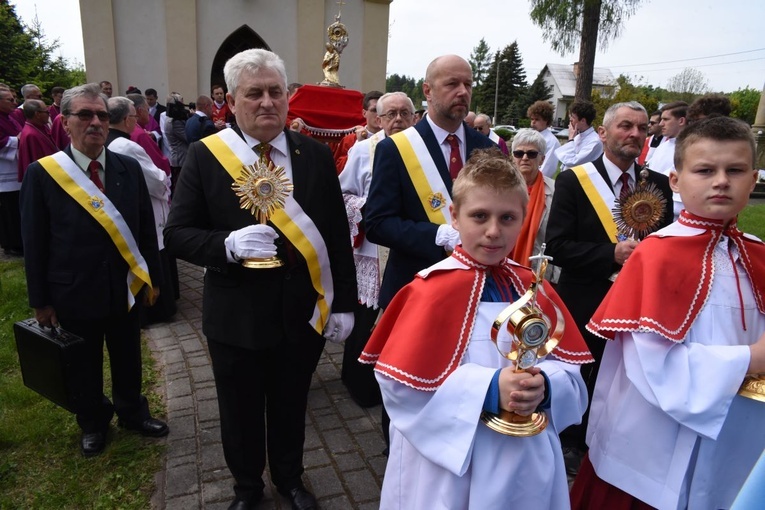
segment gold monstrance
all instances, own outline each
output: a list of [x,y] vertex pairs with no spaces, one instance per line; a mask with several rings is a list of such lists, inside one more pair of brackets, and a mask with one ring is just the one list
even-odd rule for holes
[[[550,319],[536,303],[537,291],[543,292],[542,285],[543,279],[548,263],[552,258],[544,255],[544,243],[539,254],[529,259],[540,261],[529,288],[521,298],[504,309],[492,323],[491,337],[501,355],[514,363],[516,372],[522,372],[534,366],[557,346],[564,333],[565,323],[561,310],[551,301],[556,313],[556,321],[553,326]],[[481,416],[483,423],[496,432],[515,437],[529,437],[540,433],[546,428],[548,420],[544,412],[540,411],[524,416],[501,409],[499,416],[484,411]],[[500,347],[498,336],[505,321],[511,344],[509,350],[505,351]]]
[[[240,199],[240,209],[248,209],[257,219],[260,224],[266,224],[271,216],[275,211],[284,207],[286,198],[293,189],[293,184],[286,175],[284,167],[275,166],[273,162],[261,157],[255,165],[244,165],[241,174],[232,185],[232,188]],[[279,267],[284,264],[282,260],[275,256],[274,257],[245,259],[242,264],[245,268],[254,268],[258,269]]]
[[[640,179],[636,186],[630,190],[622,199],[617,198],[612,211],[617,228],[617,241],[634,240],[641,240],[651,233],[657,230],[663,217],[667,201],[657,186],[653,183],[646,181],[650,172],[647,164],[639,173]],[[610,280],[614,282],[618,275],[618,271],[611,275]]]

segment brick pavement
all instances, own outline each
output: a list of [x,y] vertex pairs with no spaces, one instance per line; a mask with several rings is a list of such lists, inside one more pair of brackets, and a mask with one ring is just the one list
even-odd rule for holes
[[[233,480],[225,464],[221,445],[218,408],[211,366],[202,329],[202,268],[178,260],[181,297],[173,322],[154,325],[144,330],[164,376],[164,388],[158,389],[166,395],[168,421],[171,431],[168,437],[164,471],[157,474],[157,491],[152,500],[154,508],[167,510],[226,509],[233,497]],[[361,409],[352,401],[340,379],[343,347],[328,343],[314,376],[310,392],[306,420],[305,468],[304,481],[317,498],[322,509],[354,509],[369,510],[378,508],[380,489],[385,466],[384,442],[379,422],[380,408]],[[264,498],[257,509],[290,509],[289,502],[277,494],[267,471],[263,476],[266,484]]]

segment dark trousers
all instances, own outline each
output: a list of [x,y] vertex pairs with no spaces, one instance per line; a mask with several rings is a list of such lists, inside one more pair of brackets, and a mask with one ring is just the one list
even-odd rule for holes
[[22,244],[19,195],[20,191],[0,192],[0,246],[5,250],[12,250],[20,252],[23,250]]
[[382,398],[380,389],[374,374],[374,365],[360,363],[358,359],[370,336],[373,327],[380,311],[357,303],[354,312],[354,328],[344,344],[344,351],[341,378],[353,400],[361,407],[371,407],[382,404]]
[[305,437],[305,417],[311,380],[324,346],[324,338],[316,336],[303,340],[299,345],[283,342],[273,348],[252,350],[226,345],[208,338],[208,343],[216,385],[221,420],[221,435],[226,462],[236,482],[234,489],[238,498],[251,499],[262,492],[264,485],[262,478],[267,456],[272,478],[278,489],[283,492],[302,485],[303,461],[303,449]]
[[[121,420],[133,424],[139,424],[150,417],[147,399],[141,394],[142,372],[139,313],[140,304],[136,304],[129,314],[95,320],[82,320],[66,318],[59,318],[61,325],[64,329],[82,337],[85,341],[86,348],[83,378],[85,382],[85,393],[82,406],[77,412],[77,421],[84,433],[105,432],[115,412]],[[109,353],[113,403],[103,394],[103,353],[104,341]]]

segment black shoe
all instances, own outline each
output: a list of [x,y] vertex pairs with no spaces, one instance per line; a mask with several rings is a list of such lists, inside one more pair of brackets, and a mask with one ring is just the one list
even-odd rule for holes
[[118,419],[118,425],[129,430],[138,431],[142,436],[153,437],[163,437],[169,434],[169,426],[164,422],[154,418],[149,418],[138,424],[130,423]]
[[315,498],[305,487],[299,486],[286,492],[278,491],[285,497],[290,500],[292,509],[295,510],[318,510],[318,505]]
[[249,499],[249,500],[236,497],[229,506],[227,510],[249,510],[257,505],[257,503],[264,497],[262,492],[256,496]]
[[567,476],[572,479],[576,477],[584,455],[583,451],[574,447],[563,447],[562,450]]
[[84,457],[93,457],[99,455],[104,451],[106,443],[106,432],[99,432],[87,433],[83,432],[80,441],[81,452]]

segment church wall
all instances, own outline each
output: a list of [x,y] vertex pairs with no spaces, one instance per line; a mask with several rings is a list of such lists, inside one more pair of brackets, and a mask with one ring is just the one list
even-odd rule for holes
[[323,79],[321,64],[327,40],[326,30],[342,6],[342,20],[349,33],[349,43],[342,54],[339,74],[341,83],[347,88],[364,91],[375,89],[384,90],[390,0],[348,0],[340,7],[335,0],[80,0],[87,77],[89,81],[110,80],[116,94],[123,94],[129,85],[135,85],[143,91],[149,87],[155,88],[162,103],[170,91],[178,91],[188,103],[201,94],[209,94],[211,66],[220,45],[234,31],[246,24],[275,52],[284,59],[289,82],[316,83]]

